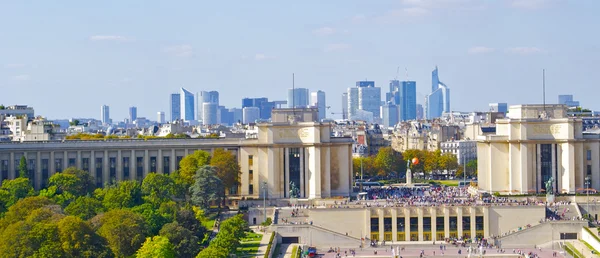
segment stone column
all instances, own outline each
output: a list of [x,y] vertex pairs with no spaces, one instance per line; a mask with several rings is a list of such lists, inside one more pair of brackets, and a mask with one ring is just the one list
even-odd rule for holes
[[418,207],[417,209],[418,221],[418,241],[424,241],[423,232],[423,212],[422,207]]
[[490,231],[489,226],[490,228],[489,217],[489,208],[487,207],[483,207],[483,217],[484,233],[484,237],[487,238],[490,236]]
[[384,240],[384,213],[385,213],[383,209],[378,209],[377,212],[378,212],[379,224],[379,242],[383,242]]
[[55,159],[55,155],[54,151],[50,151],[49,165],[48,163],[49,167],[49,177],[50,177],[56,173]]
[[10,153],[9,168],[9,177],[10,179],[14,179],[18,177],[15,172],[16,169],[15,169],[18,164],[15,164],[15,157],[14,152],[11,151]]
[[175,149],[171,149],[170,164],[170,173],[171,173],[177,169],[177,163],[176,165],[177,159]]
[[157,158],[156,156],[157,162],[157,171],[154,171],[159,174],[164,174],[163,168],[163,164],[162,149],[159,148],[158,151]]
[[449,220],[450,214],[449,207],[445,207],[443,208],[444,214],[444,232],[445,238],[449,238],[450,236],[450,224]]
[[144,168],[143,177],[145,178],[148,174],[150,172],[149,169],[150,157],[149,159],[148,149],[145,149],[144,152]]
[[432,207],[431,210],[431,225],[432,231],[431,229],[432,239],[434,241],[438,241],[437,236],[437,209],[436,207]]
[[110,183],[110,164],[109,159],[108,150],[104,150],[103,155],[103,160],[102,158],[103,164],[102,172],[103,174],[103,185],[106,185]]
[[457,231],[458,237],[462,237],[463,235],[463,215],[463,209],[460,205],[458,208],[457,206]]
[[471,238],[474,239],[475,239],[476,233],[475,221],[476,219],[476,208],[474,207],[470,207],[470,218],[471,222],[470,226],[471,230]]
[[68,153],[67,151],[64,151],[63,158],[63,171],[67,168],[68,168],[69,165],[68,160],[69,160]]
[[123,181],[123,163],[122,161],[123,159],[121,150],[118,150],[117,153],[117,158],[116,167],[117,165],[116,171],[116,175],[117,181]]
[[321,166],[321,149],[313,146],[308,148],[309,158],[308,162],[309,166],[308,181],[309,179],[309,194],[308,198],[315,199],[321,199],[321,175],[322,171]]
[[392,227],[392,242],[396,242],[398,241],[397,236],[397,212],[398,212],[397,208],[389,208],[391,209]]
[[406,208],[404,209],[405,215],[405,241],[411,241],[410,236],[411,231],[410,230],[410,217],[411,215],[410,208]]
[[323,161],[323,166],[325,166],[321,168],[321,172],[323,173],[322,187],[323,190],[322,195],[323,198],[331,197],[331,170],[330,172],[331,162],[330,164],[331,154],[330,147],[322,147],[322,150],[325,152],[324,157],[326,157]]
[[289,148],[284,148],[284,161],[285,159],[284,165],[285,163],[284,171],[286,182],[284,182],[284,198],[286,197],[290,197],[289,194],[289,183],[291,180],[290,181],[289,166]]
[[[267,150],[267,158],[266,160],[267,164],[268,178],[267,178],[268,198],[271,199],[279,197],[280,195],[276,186],[278,181],[276,177],[277,177],[275,169],[275,163],[276,157],[275,159],[274,151],[272,147],[268,147]],[[259,159],[258,162],[262,162]]]
[[96,166],[95,151],[92,150],[90,153],[89,172],[94,178],[94,184],[95,186],[97,181]]
[[41,189],[41,181],[43,180],[42,176],[41,159],[41,152],[38,151],[36,154],[36,159],[35,178],[35,189]]
[[131,150],[130,163],[129,173],[129,177],[128,180],[137,180],[137,167],[136,152],[135,150]]
[[[82,158],[81,151],[78,150],[77,152],[76,161],[76,165],[78,169],[82,169]],[[88,170],[87,172],[89,172]]]
[[304,191],[305,187],[305,176],[306,170],[305,172],[306,167],[305,165],[304,148],[300,147],[302,148],[299,148],[300,152],[300,185],[298,186],[300,191],[300,197],[303,198],[304,198],[306,193]]
[[544,182],[542,182],[541,169],[541,146],[540,144],[536,144],[536,169],[536,186],[535,186],[538,193],[540,193],[542,189],[542,185],[546,183]]

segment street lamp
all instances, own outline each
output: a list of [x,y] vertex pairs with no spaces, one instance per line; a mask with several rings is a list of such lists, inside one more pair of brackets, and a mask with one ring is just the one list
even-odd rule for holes
[[590,179],[592,179],[588,176],[585,177],[586,182],[585,183],[586,187],[585,192],[586,190],[587,200],[587,205],[586,211],[588,219],[589,219],[590,215],[589,202],[589,197]]
[[265,180],[263,183],[263,194],[264,192],[263,201],[264,218],[264,222],[268,221],[267,220],[266,206],[267,190],[267,183]]

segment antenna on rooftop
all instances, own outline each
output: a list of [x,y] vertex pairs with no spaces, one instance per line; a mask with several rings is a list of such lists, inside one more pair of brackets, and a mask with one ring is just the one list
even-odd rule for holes
[[408,82],[409,80],[408,69],[405,67],[406,79]]
[[292,77],[292,83],[293,89],[292,96],[293,94],[292,99],[292,108],[294,119],[295,117],[295,75],[293,72]]
[[398,80],[399,70],[400,67],[399,66],[397,67],[397,71],[396,75],[395,80]]
[[543,108],[545,114],[546,111],[546,107],[545,92],[545,69],[543,69]]

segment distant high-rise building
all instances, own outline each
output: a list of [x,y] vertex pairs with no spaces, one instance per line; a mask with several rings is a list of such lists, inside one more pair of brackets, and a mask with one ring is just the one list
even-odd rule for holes
[[391,80],[389,84],[389,91],[390,92],[386,93],[385,100],[385,102],[387,102],[391,101],[393,104],[397,105],[401,104],[399,102],[399,95],[400,81],[398,80]]
[[157,113],[157,122],[160,124],[164,124],[166,122],[165,119],[165,113],[161,111],[160,111],[158,112]]
[[255,123],[260,117],[260,109],[257,107],[247,107],[243,108],[243,122],[244,124]]
[[319,90],[315,92],[311,92],[311,103],[310,105],[318,108],[318,119],[321,120],[326,118],[327,107],[326,104],[326,99],[325,92]]
[[416,107],[417,106],[416,99],[416,81],[402,81],[400,86],[398,89],[400,102],[395,105],[399,105],[400,113],[400,121],[415,120],[417,116]]
[[347,119],[352,119],[357,113],[358,108],[359,110],[358,98],[359,100],[358,93],[358,88],[354,87],[350,88],[348,88],[347,93],[347,98],[348,96],[347,103],[348,110],[347,112],[348,114]]
[[578,101],[574,101],[573,99],[573,95],[560,95],[559,94],[558,99],[559,104],[567,105],[569,107],[578,107],[580,106],[580,102]]
[[288,96],[287,100],[288,108],[296,107],[297,108],[305,108],[309,106],[309,90],[305,88],[296,88],[294,89],[288,89]]
[[382,122],[384,127],[387,128],[395,126],[399,121],[398,119],[399,117],[399,107],[391,102],[387,102],[386,104],[381,107],[382,117]]
[[508,106],[507,103],[489,103],[490,112],[501,112],[506,114],[508,110]]
[[381,96],[381,88],[375,87],[375,83],[372,81],[357,81],[358,91],[358,109],[372,113],[374,118],[380,118]]
[[217,109],[218,107],[216,103],[203,102],[202,107],[203,105],[202,110],[203,110],[202,117],[203,124],[208,125],[213,125],[218,123],[217,116]]
[[[218,110],[219,102],[219,92],[217,91],[200,91],[197,99],[198,111],[198,119],[202,119],[203,121],[205,113],[203,109],[204,105],[204,103],[211,103],[216,105],[216,108],[211,109],[211,112],[214,112],[214,114],[206,114],[211,118],[215,117],[219,120]],[[218,123],[218,121],[213,121],[210,122]]]
[[109,106],[105,105],[102,105],[101,108],[101,120],[102,124],[110,124],[110,117],[109,110]]
[[267,120],[271,118],[271,113],[272,109],[276,108],[277,104],[275,101],[269,101],[267,97],[263,97],[259,98],[246,98],[242,99],[242,108],[247,107],[258,107],[260,110],[260,119],[262,119]]
[[348,117],[348,93],[346,92],[344,93],[342,93],[342,119],[347,119]]
[[238,123],[242,123],[243,121],[243,113],[242,109],[238,108],[230,108],[229,111],[232,115],[232,124]]
[[186,121],[192,121],[196,120],[195,113],[195,107],[194,94],[187,90],[183,88],[181,88],[181,117]]
[[424,119],[424,110],[423,105],[419,104],[417,104],[416,109],[416,118],[417,120],[421,120]]
[[131,121],[135,121],[137,118],[137,107],[133,106],[129,108],[129,120]]
[[437,65],[432,72],[432,92],[428,95],[426,101],[427,105],[426,115],[427,119],[432,119],[436,118],[441,117],[444,112],[450,112],[450,90],[444,83],[439,80],[438,74],[438,70]]
[[181,94],[177,93],[174,93],[170,95],[170,119],[171,121],[175,121],[181,119]]

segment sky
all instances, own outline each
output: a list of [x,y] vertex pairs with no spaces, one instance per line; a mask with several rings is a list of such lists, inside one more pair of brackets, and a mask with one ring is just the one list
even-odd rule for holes
[[451,110],[462,111],[488,110],[488,103],[533,104],[542,103],[542,69],[546,69],[546,103],[557,103],[557,94],[571,94],[585,107],[600,111],[597,86],[592,77],[600,64],[600,36],[598,32],[600,0],[393,0],[359,1],[350,0],[260,1],[144,1],[140,0],[66,1],[0,1],[0,103],[5,105],[26,104],[36,108],[36,114],[53,119],[79,117],[100,118],[100,105],[109,105],[112,121],[121,121],[128,116],[128,106],[138,106],[138,115],[154,120],[158,111],[169,112],[169,95],[183,87],[193,92],[215,90],[220,91],[220,105],[239,108],[243,97],[267,97],[273,100],[285,100],[295,72],[295,87],[325,91],[330,113],[341,113],[341,94],[360,80],[374,80],[384,96],[391,79],[416,80],[418,104],[431,90],[431,72],[437,64],[440,78],[451,90]]

